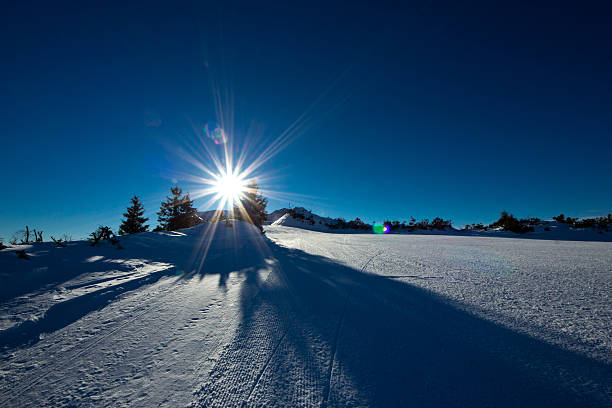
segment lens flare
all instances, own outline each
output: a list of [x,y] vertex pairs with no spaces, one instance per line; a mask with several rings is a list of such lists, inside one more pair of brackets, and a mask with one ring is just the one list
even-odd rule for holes
[[376,234],[388,234],[390,231],[390,226],[388,225],[378,224],[374,224],[373,227],[373,232]]
[[215,144],[219,145],[224,144],[228,141],[225,133],[221,127],[219,127],[217,123],[213,121],[210,121],[205,124],[204,129],[203,129],[208,138],[212,139]]

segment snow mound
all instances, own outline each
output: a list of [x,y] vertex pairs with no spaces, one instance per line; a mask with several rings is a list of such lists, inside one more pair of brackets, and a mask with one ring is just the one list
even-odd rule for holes
[[278,220],[279,219],[284,215],[287,213],[288,209],[286,208],[282,208],[277,210],[276,210],[268,214],[267,215],[266,221],[267,224],[271,224]]
[[290,213],[288,212],[281,216],[270,225],[277,226],[293,227],[323,232],[330,232],[333,230],[328,226],[333,224],[334,220],[327,218],[321,217],[306,210],[301,208],[297,209],[293,209],[293,211],[297,210],[297,212]]

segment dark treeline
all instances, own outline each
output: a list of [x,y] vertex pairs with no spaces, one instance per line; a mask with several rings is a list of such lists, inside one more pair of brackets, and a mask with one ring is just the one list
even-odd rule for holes
[[556,222],[567,224],[573,228],[597,228],[603,230],[603,229],[607,230],[610,224],[612,224],[612,214],[608,214],[606,217],[586,218],[582,219],[577,218],[565,217],[563,213],[558,216],[553,218]]
[[[464,230],[483,230],[496,229],[521,234],[535,231],[535,226],[544,226],[544,230],[551,230],[546,226],[548,222],[534,217],[519,219],[506,211],[502,211],[498,220],[488,224],[473,224],[464,226]],[[381,224],[385,226],[389,232],[439,231],[452,230],[452,220],[447,220],[437,217],[432,220],[426,219],[418,221],[412,216],[409,221],[386,220]],[[554,221],[565,224],[574,229],[595,228],[600,232],[612,230],[612,215],[593,218],[582,218],[584,219],[566,217],[562,214],[553,218]],[[348,222],[343,218],[336,218],[317,222],[333,230],[372,230],[376,224],[375,220],[372,224],[365,223],[359,218]],[[296,207],[286,210],[291,216],[313,226],[317,223],[311,211]]]
[[[545,226],[544,230],[550,230],[546,225],[549,223],[538,218],[528,218],[518,219],[506,211],[502,211],[500,218],[496,221],[488,225],[478,224],[473,224],[466,226],[466,229],[483,230],[498,228],[505,231],[509,231],[521,234],[535,231],[535,226]],[[591,218],[585,218],[581,219],[577,218],[565,217],[563,213],[558,216],[551,218],[558,223],[567,224],[570,228],[577,229],[582,229],[587,228],[596,229],[600,232],[608,232],[612,227],[612,213],[606,216]]]

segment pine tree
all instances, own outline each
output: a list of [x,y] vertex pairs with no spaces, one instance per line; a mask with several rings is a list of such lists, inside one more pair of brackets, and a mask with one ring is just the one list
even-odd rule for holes
[[144,224],[148,219],[143,217],[144,212],[144,208],[138,197],[134,196],[131,200],[132,205],[128,207],[126,211],[123,215],[125,218],[122,223],[119,229],[119,235],[124,235],[148,231],[149,226]]
[[266,211],[268,200],[259,193],[259,186],[255,183],[248,185],[246,191],[242,196],[240,200],[240,205],[234,207],[234,217],[237,219],[243,219],[254,224],[256,226],[263,232],[262,224],[266,219],[267,216]]
[[198,220],[197,211],[193,206],[193,201],[188,193],[182,197],[182,191],[178,186],[170,188],[172,196],[168,196],[165,202],[161,203],[160,211],[158,213],[158,220],[162,229],[172,231],[185,228],[188,228],[196,225]]

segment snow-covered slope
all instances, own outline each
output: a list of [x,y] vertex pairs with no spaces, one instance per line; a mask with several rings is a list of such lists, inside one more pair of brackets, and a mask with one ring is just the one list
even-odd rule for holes
[[230,228],[221,223],[170,233],[145,233],[121,238],[121,250],[109,244],[93,248],[80,241],[63,248],[38,243],[24,248],[31,259],[18,259],[13,247],[0,252],[2,330],[0,334],[0,406],[186,406],[209,407],[258,406],[490,406],[505,407],[528,406],[610,406],[612,350],[610,299],[612,288],[612,244],[597,242],[576,242],[455,236],[328,234],[281,226],[268,226],[264,237],[254,226],[235,221]]
[[[274,220],[270,225],[293,227],[316,231],[327,232],[364,232],[363,230],[360,231],[348,229],[343,229],[331,228],[338,226],[338,220],[332,218],[319,216],[302,207],[295,207],[291,209],[283,209],[275,211],[268,216],[268,220]],[[369,229],[367,232],[371,232]]]
[[280,218],[287,213],[288,209],[287,208],[283,208],[274,211],[268,214],[267,215],[267,223],[270,224],[276,221]]
[[320,220],[316,220],[318,221],[307,219],[307,220],[295,218],[288,213],[284,214],[270,225],[281,226],[294,227],[317,231],[329,232],[332,230]]

